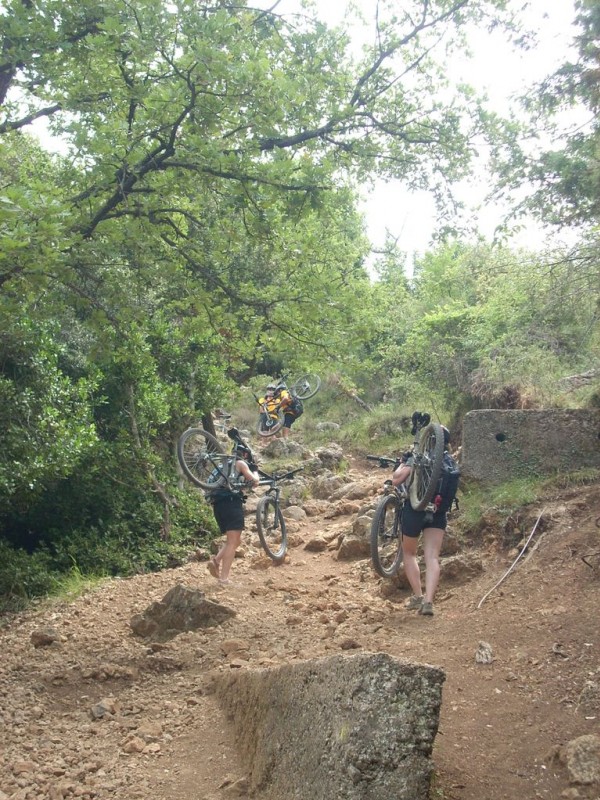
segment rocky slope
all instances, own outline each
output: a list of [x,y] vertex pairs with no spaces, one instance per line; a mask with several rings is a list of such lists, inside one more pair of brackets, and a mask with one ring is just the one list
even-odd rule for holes
[[[261,553],[256,535],[250,529],[234,566],[235,586],[219,589],[199,559],[164,573],[111,581],[72,602],[44,603],[22,614],[1,620],[2,658],[0,666],[0,800],[139,798],[158,800],[212,800],[245,795],[244,773],[230,729],[212,692],[217,672],[288,663],[349,651],[381,652],[442,667],[446,674],[440,728],[434,750],[436,773],[432,796],[449,800],[559,798],[599,798],[600,784],[600,641],[598,619],[600,604],[600,486],[587,487],[549,500],[505,525],[489,512],[481,529],[458,553],[471,558],[444,572],[433,618],[423,618],[402,608],[408,591],[376,577],[360,547],[360,516],[376,499],[383,473],[356,462],[343,481],[322,478],[317,498],[296,501],[305,508],[290,525],[291,548],[285,564],[276,567]],[[133,635],[129,621],[177,584],[197,588],[236,611],[236,615],[216,627],[182,634],[167,642],[147,642]],[[543,515],[529,550],[509,576],[493,590],[517,555],[519,537],[528,535],[540,511]]]

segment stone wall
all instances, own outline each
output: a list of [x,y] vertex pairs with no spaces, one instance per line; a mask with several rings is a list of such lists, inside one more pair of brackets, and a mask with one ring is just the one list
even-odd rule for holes
[[474,478],[487,483],[500,483],[512,477],[553,474],[558,471],[570,471],[582,467],[600,467],[600,409],[574,410],[553,410],[481,410],[469,412],[464,418],[461,463],[461,470],[464,476]]
[[338,656],[259,670],[244,670],[223,675],[218,690],[219,697],[235,727],[237,744],[248,772],[249,794],[267,800],[427,800],[432,770],[431,753],[438,726],[444,673],[439,668],[400,661],[384,653],[362,653],[354,656]]

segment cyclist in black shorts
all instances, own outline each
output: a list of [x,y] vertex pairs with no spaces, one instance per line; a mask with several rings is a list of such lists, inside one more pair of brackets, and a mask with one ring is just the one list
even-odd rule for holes
[[299,398],[293,396],[284,383],[280,383],[274,387],[274,397],[279,403],[284,415],[284,422],[281,431],[281,436],[284,438],[290,435],[292,426],[296,420],[303,412],[303,405]]
[[[421,615],[433,616],[433,600],[438,586],[440,574],[439,556],[447,523],[447,517],[445,512],[434,513],[426,510],[416,511],[410,506],[410,500],[406,499],[402,511],[401,524],[403,560],[404,570],[414,595],[405,603],[408,610],[417,610]],[[408,452],[403,458],[403,462],[395,470],[392,477],[392,485],[397,486],[405,482],[410,475],[412,467],[412,456]],[[424,559],[426,570],[424,596],[421,587],[421,576],[417,556],[418,545],[421,532],[423,536]],[[445,448],[449,446],[450,434],[448,429],[443,427]]]
[[[239,490],[233,491],[218,470],[215,476],[215,488],[210,490],[206,494],[207,500],[212,504],[214,515],[221,533],[225,535],[226,540],[216,555],[210,559],[207,566],[210,574],[218,580],[221,585],[232,585],[229,575],[236,551],[240,544],[245,522],[243,505],[245,498],[243,492],[244,488],[252,488],[259,485],[259,476],[257,472],[252,470],[251,466],[255,467],[254,463],[248,464],[244,459],[236,458],[234,468],[237,473],[243,477],[245,483]],[[233,466],[233,459],[229,459],[228,469]],[[248,451],[250,460],[253,455]]]

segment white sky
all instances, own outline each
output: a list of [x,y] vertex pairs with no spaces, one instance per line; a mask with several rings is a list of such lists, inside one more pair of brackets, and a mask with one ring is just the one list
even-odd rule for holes
[[[576,30],[573,25],[575,15],[574,0],[529,0],[530,8],[526,21],[538,32],[539,46],[526,52],[514,50],[499,33],[487,34],[480,32],[470,46],[474,52],[474,60],[447,65],[457,77],[487,93],[492,107],[501,113],[510,114],[510,97],[552,72],[574,52],[570,50]],[[375,249],[382,248],[387,230],[397,239],[400,249],[408,254],[410,263],[415,255],[429,248],[435,228],[435,209],[432,197],[426,192],[409,193],[398,181],[386,183],[378,180],[374,189],[365,199],[362,206],[370,239]],[[480,233],[491,239],[497,225],[501,222],[504,212],[497,207],[474,208],[482,203],[488,188],[488,178],[484,177],[463,187],[460,199],[474,209],[471,218],[476,221]],[[317,0],[317,15],[330,25],[340,24],[346,18],[347,0]],[[547,242],[547,234],[532,222],[513,241],[517,244],[535,248]],[[282,15],[299,10],[299,0],[280,0],[275,10]],[[373,19],[378,0],[353,0],[361,7],[366,18]],[[41,139],[48,140],[43,121],[37,127]],[[256,5],[272,7],[275,0],[255,0]],[[355,32],[364,40],[369,30],[362,27]]]
[[[575,16],[573,0],[530,0],[530,8],[524,20],[537,32],[539,44],[535,49],[524,52],[513,49],[499,32],[488,34],[480,32],[471,44],[474,60],[448,65],[456,77],[487,93],[492,107],[500,113],[510,115],[511,96],[523,92],[524,88],[551,73],[573,53],[571,49],[576,30],[573,24]],[[387,229],[398,241],[399,248],[409,254],[409,261],[418,253],[424,252],[430,244],[435,227],[435,209],[432,197],[426,192],[409,193],[398,181],[387,183],[378,180],[375,188],[365,200],[363,206],[370,238],[375,248],[383,246]],[[481,234],[491,239],[498,224],[502,221],[504,210],[496,207],[475,208],[481,204],[488,189],[488,179],[484,175],[478,181],[465,186],[459,198],[473,208],[473,217]],[[535,248],[547,243],[547,233],[533,222],[523,229],[513,240],[516,244]],[[327,23],[340,24],[345,16],[346,0],[329,0],[319,3],[318,15]],[[366,16],[373,16],[377,0],[355,0],[362,8]],[[277,10],[283,14],[294,4],[294,0],[282,0]]]
[[[573,24],[575,13],[572,0],[533,0],[529,19],[533,21],[539,37],[539,45],[535,50],[526,52],[513,50],[502,38],[500,34],[479,36],[474,47],[475,69],[462,64],[462,72],[465,80],[486,92],[494,109],[509,116],[511,112],[511,96],[524,92],[525,88],[555,71],[570,56],[574,56],[572,45],[576,30]],[[390,212],[394,187],[382,185],[364,205],[370,234],[375,242],[383,241],[386,227],[400,237],[400,247],[409,252],[421,252],[426,249],[435,225],[435,211],[431,197],[425,193],[408,197],[400,191],[397,195],[400,199],[397,221]],[[488,188],[487,179],[466,185],[461,199],[473,206],[480,233],[491,239],[497,226],[505,216],[505,210],[495,206],[482,206]],[[548,244],[548,232],[532,221],[513,239],[516,244],[534,248],[541,247]]]

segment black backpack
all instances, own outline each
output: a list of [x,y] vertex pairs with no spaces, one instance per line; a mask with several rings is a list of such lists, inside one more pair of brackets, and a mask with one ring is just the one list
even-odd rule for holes
[[444,453],[441,473],[437,488],[433,498],[436,513],[443,513],[450,512],[453,504],[458,509],[458,501],[456,497],[460,478],[460,471],[459,466],[455,459],[446,451]]
[[304,407],[302,402],[299,397],[293,396],[291,405],[290,406],[290,411],[296,416],[294,417],[299,417],[304,412]]
[[204,491],[205,499],[209,502],[214,502],[224,497],[232,495],[231,490],[228,485],[227,476],[231,469],[233,464],[233,460],[229,460],[223,465],[223,469],[215,467],[210,474],[207,482],[212,486]]

